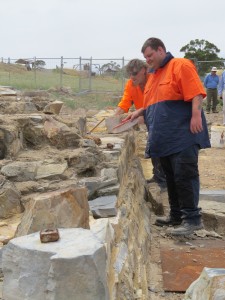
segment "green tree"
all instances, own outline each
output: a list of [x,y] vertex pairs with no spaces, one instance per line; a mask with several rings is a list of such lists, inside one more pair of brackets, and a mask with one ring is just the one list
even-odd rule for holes
[[109,61],[111,62],[102,65],[100,69],[103,74],[108,72],[109,73],[111,72],[112,74],[118,72],[120,69],[120,65],[113,61]]
[[186,45],[181,48],[180,51],[185,53],[184,57],[192,60],[195,62],[198,69],[200,75],[204,75],[205,73],[210,72],[211,67],[214,66],[218,68],[223,68],[224,66],[223,58],[218,57],[218,53],[220,53],[220,49],[215,45],[206,40],[200,39],[202,40],[196,39],[191,41]]
[[43,67],[46,65],[45,61],[41,60],[37,60],[33,62],[32,63],[32,68],[36,67],[34,68],[39,69],[45,68]]

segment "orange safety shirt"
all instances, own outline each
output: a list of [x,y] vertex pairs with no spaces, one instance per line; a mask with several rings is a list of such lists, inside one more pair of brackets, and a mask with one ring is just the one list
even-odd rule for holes
[[210,147],[210,145],[205,117],[202,110],[202,115],[203,131],[193,135],[190,130],[190,123],[192,115],[192,99],[198,95],[206,96],[204,88],[197,73],[197,71],[193,63],[187,59],[179,58],[175,58],[168,52],[163,65],[154,72],[150,74],[148,81],[145,86],[143,107],[145,108],[144,115],[149,134],[148,138],[148,142],[151,146],[148,154],[153,157],[156,156],[161,157],[170,155],[181,151],[195,144],[198,144],[200,148],[205,148]]
[[[134,86],[132,81],[130,78],[127,82],[125,87],[123,96],[121,100],[118,105],[118,107],[122,108],[125,112],[128,112],[131,106],[134,104],[135,108],[138,109],[143,107],[143,98],[144,94],[142,90],[138,84],[138,86]],[[147,76],[149,76],[148,74]]]

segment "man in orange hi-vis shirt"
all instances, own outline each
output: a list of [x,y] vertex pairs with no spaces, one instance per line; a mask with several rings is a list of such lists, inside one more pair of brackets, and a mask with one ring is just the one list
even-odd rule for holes
[[143,96],[145,85],[147,81],[149,75],[148,72],[148,65],[143,61],[138,59],[134,59],[130,61],[129,62],[126,67],[126,71],[130,78],[127,82],[124,91],[123,96],[117,107],[115,111],[115,115],[123,114],[128,112],[132,105],[134,105],[136,109],[142,108],[143,106]]
[[142,52],[147,62],[153,71],[150,75],[145,87],[143,108],[134,112],[126,118],[132,120],[143,115],[148,129],[150,146],[148,154],[152,157],[159,157],[166,177],[170,211],[168,217],[160,217],[156,219],[156,225],[160,226],[181,225],[177,227],[168,229],[168,234],[176,236],[187,235],[193,234],[195,231],[203,228],[201,217],[201,210],[198,206],[199,202],[199,193],[200,185],[199,181],[198,160],[199,150],[203,148],[209,148],[210,144],[206,121],[202,106],[203,99],[206,95],[204,88],[197,73],[195,66],[190,60],[183,58],[174,58],[170,52],[166,52],[165,44],[158,38],[149,38],[142,47]]
[[[123,114],[128,112],[133,104],[137,110],[143,107],[144,89],[147,81],[149,77],[149,66],[143,61],[139,59],[133,59],[126,65],[126,71],[130,78],[127,82],[125,87],[123,96],[117,107],[115,111],[115,115]],[[153,177],[146,182],[151,183],[156,182],[162,189],[166,188],[166,184],[165,175],[161,166],[159,158],[155,157],[151,159],[153,167]],[[147,158],[151,158],[146,152],[145,157]],[[149,145],[148,143],[146,149],[148,149]]]

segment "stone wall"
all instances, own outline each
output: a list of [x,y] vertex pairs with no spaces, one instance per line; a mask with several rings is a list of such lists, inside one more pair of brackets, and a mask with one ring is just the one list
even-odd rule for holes
[[118,215],[118,224],[116,225],[114,238],[111,249],[111,257],[109,267],[109,276],[108,280],[111,299],[115,300],[118,299],[147,299],[147,288],[148,272],[149,268],[148,261],[150,245],[150,215],[149,200],[150,196],[145,186],[145,182],[144,177],[140,163],[136,155],[135,137],[136,133],[132,131],[126,137],[125,144],[119,160],[119,170],[120,188],[117,203]]
[[[131,300],[136,299],[147,300],[150,240],[150,200],[151,196],[147,188],[142,169],[137,153],[136,146],[140,132],[134,130],[118,135],[104,133],[97,136],[97,141],[95,135],[83,136],[83,130],[86,134],[86,117],[82,118],[85,122],[81,127],[78,121],[71,120],[66,116],[58,116],[51,111],[51,117],[40,111],[33,113],[24,111],[20,114],[6,115],[4,111],[0,125],[0,140],[4,146],[0,164],[0,183],[5,192],[0,199],[0,207],[4,207],[4,218],[23,212],[20,224],[11,237],[4,239],[3,262],[4,281],[3,286],[3,294],[8,300],[15,299],[27,299],[38,300],[50,299],[55,300],[70,299],[74,293],[78,293],[77,287],[83,285],[83,289],[79,289],[79,299],[96,300],[104,299],[117,300]],[[39,231],[52,226],[60,229],[61,238],[59,242],[42,245],[39,238]],[[95,215],[88,210],[94,210],[88,202],[100,199],[101,201],[106,200],[116,199],[116,207],[108,207],[104,213]],[[90,259],[86,265],[81,263],[85,255],[83,245]],[[17,191],[16,201],[11,201],[11,190]],[[65,276],[66,268],[64,262],[68,264],[72,275]],[[57,252],[59,259],[54,266],[52,257]],[[93,290],[90,285],[96,286],[96,282],[101,283],[99,289]],[[93,248],[93,253],[98,253],[97,260],[92,260],[95,256],[89,250]],[[55,273],[51,271],[55,265],[60,266]],[[90,275],[91,266],[97,275]],[[45,282],[47,286],[39,285],[39,280]],[[21,101],[15,98],[15,107]],[[89,212],[92,217],[89,230]],[[41,258],[44,254],[46,258],[46,264]],[[114,211],[117,217],[111,218]],[[61,277],[66,278],[62,285]],[[35,283],[32,274],[36,274]],[[28,252],[30,256],[24,254]]]

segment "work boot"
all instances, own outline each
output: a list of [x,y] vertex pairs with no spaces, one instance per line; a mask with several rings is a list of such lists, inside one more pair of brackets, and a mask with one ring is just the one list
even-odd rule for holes
[[151,178],[146,180],[146,181],[148,184],[151,183],[157,183],[156,178],[154,176]]
[[154,176],[150,179],[148,179],[146,180],[147,184],[156,183],[157,183],[161,190],[163,191],[167,189],[167,185],[166,181],[162,181],[155,178],[157,177]]
[[198,225],[187,223],[189,222],[183,222],[180,227],[168,229],[167,232],[169,235],[178,236],[190,235],[194,233],[196,231],[204,228],[203,224],[201,221]]
[[161,226],[171,226],[180,225],[182,222],[181,218],[177,218],[171,217],[171,215],[164,217],[158,217],[155,222],[155,225],[163,227]]

